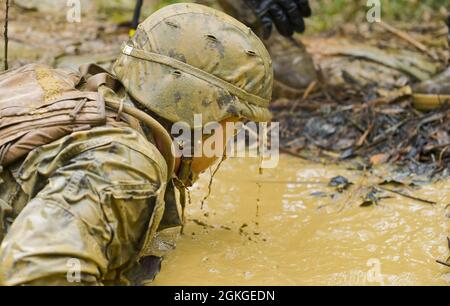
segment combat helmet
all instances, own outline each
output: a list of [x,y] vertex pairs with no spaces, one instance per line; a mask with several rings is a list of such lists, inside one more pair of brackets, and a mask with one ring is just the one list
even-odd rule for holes
[[141,24],[132,39],[122,46],[122,53],[113,67],[114,72],[132,97],[145,107],[159,116],[171,122],[184,121],[194,128],[194,114],[202,114],[203,124],[236,116],[254,121],[269,121],[271,116],[268,106],[272,95],[273,71],[270,55],[261,41],[248,27],[224,13],[202,5],[183,3],[166,6],[153,14]]

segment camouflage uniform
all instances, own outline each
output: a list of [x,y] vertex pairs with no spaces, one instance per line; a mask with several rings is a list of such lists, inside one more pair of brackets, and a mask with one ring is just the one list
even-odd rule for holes
[[[128,117],[119,122],[108,120],[106,125],[89,130],[76,132],[44,146],[35,149],[25,158],[4,169],[1,174],[0,195],[0,240],[3,240],[0,250],[0,285],[37,284],[97,285],[102,284],[142,284],[152,280],[159,269],[160,257],[173,247],[181,225],[180,210],[185,190],[175,188],[173,179],[168,182],[168,169],[166,161],[154,144],[150,134],[144,132],[140,125]],[[79,265],[81,282],[69,283],[66,278],[74,258]],[[113,93],[104,85],[100,90],[107,99],[123,99],[127,105],[132,103],[128,95]]]
[[[16,169],[8,169],[2,173],[2,205],[6,205],[5,216],[7,234],[1,246],[1,261],[0,280],[2,285],[33,284],[65,284],[71,258],[79,260],[82,284],[94,285],[104,283],[130,284],[130,279],[124,275],[139,261],[142,238],[147,232],[151,221],[156,224],[156,212],[162,209],[167,173],[166,165],[158,150],[140,133],[130,128],[99,127],[88,131],[77,132],[60,140],[34,150]],[[153,229],[149,234],[155,234]]]
[[[141,285],[151,281],[157,272],[161,259],[167,251],[172,249],[181,226],[181,210],[184,203],[184,187],[179,178],[174,176],[168,163],[156,146],[150,130],[132,118],[124,121],[109,120],[102,126],[83,131],[78,131],[45,145],[35,148],[26,157],[3,169],[0,179],[0,285],[102,285],[106,284]],[[106,99],[120,101],[129,107],[144,108],[171,122],[183,120],[192,125],[192,114],[201,112],[206,120],[221,120],[235,116],[259,121],[271,118],[267,107],[271,96],[273,73],[269,55],[260,41],[249,29],[227,15],[203,6],[191,4],[180,4],[166,7],[148,18],[139,28],[135,37],[126,44],[114,68],[115,74],[128,92],[113,92],[106,85],[99,88]],[[80,273],[80,282],[70,283],[77,278],[77,268]]]

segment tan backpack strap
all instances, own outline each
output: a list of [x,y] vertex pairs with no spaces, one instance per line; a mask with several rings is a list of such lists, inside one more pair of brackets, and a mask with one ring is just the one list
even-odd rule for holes
[[85,79],[87,79],[92,76],[97,74],[104,73],[108,73],[108,71],[100,66],[96,64],[84,64],[79,67],[80,75]]
[[5,158],[11,146],[11,143],[8,143],[0,147],[0,164],[3,165],[4,165]]
[[163,156],[166,161],[168,168],[168,178],[169,182],[172,178],[175,167],[175,152],[173,146],[172,138],[164,127],[156,120],[146,113],[134,107],[127,105],[122,105],[118,102],[105,100],[106,106],[114,110],[118,111],[122,106],[122,112],[134,117],[148,126],[151,130],[154,135],[158,135],[162,143],[162,147],[160,149]]
[[98,91],[99,87],[104,85],[113,90],[113,91],[117,91],[117,89],[121,86],[120,82],[110,75],[111,74],[105,73],[99,73],[101,74],[97,74],[90,77],[86,80],[86,90],[91,91]]
[[[105,100],[106,106],[118,112],[119,116],[123,112],[133,117],[147,125],[155,134],[158,134],[162,142],[161,152],[166,161],[168,168],[168,180],[171,181],[175,167],[175,155],[171,137],[163,126],[156,120],[144,112],[134,107],[124,105],[123,101],[120,102]],[[86,89],[89,91],[98,91],[100,86],[105,85],[115,91],[119,87],[123,86],[122,84],[103,68],[94,64],[80,66],[80,72],[86,83]]]
[[81,77],[85,80],[86,84],[86,90],[91,91],[97,91],[100,86],[104,85],[110,88],[114,91],[118,90],[123,85],[115,78],[105,69],[95,64],[86,64],[79,67]]

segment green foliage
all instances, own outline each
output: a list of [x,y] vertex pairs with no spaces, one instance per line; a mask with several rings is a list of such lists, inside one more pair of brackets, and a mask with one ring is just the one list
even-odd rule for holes
[[[99,13],[105,15],[110,20],[116,23],[124,22],[129,21],[132,19],[134,8],[135,8],[136,0],[95,0],[97,3],[97,9]],[[182,2],[192,2],[188,0],[161,0],[159,1],[145,1],[142,9],[141,18],[148,16],[155,11],[160,8],[167,5]]]
[[[350,22],[365,22],[365,17],[368,9],[367,0],[312,0],[311,3],[313,7],[314,15],[311,22],[312,31],[320,31],[329,29],[335,27],[336,24]],[[449,0],[380,0],[381,4],[381,16],[383,20],[390,21],[394,20],[403,22],[420,24],[423,21],[429,18],[442,18],[450,9],[450,5]]]
[[[313,8],[314,16],[309,22],[309,27],[310,31],[321,31],[331,29],[342,23],[353,22],[365,22],[365,18],[368,8],[367,4],[368,0],[309,0]],[[387,21],[396,20],[410,23],[412,22],[421,23],[426,16],[438,16],[440,19],[450,8],[450,0],[381,0],[382,18]],[[135,0],[96,0],[99,12],[106,16],[111,20],[115,22],[130,21],[134,8]],[[191,2],[210,3],[214,0],[166,0],[154,1],[146,0],[144,4],[142,16],[147,16],[156,10],[164,6],[175,3],[184,2]]]
[[167,5],[183,2],[191,2],[193,1],[179,0],[160,0],[162,1],[157,1],[159,2],[155,7],[155,9],[158,9],[163,7]]

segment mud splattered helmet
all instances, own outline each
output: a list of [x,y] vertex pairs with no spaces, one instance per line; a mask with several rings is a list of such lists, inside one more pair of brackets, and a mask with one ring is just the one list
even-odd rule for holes
[[273,71],[271,59],[265,47],[258,37],[246,26],[224,13],[202,5],[185,3],[167,6],[152,15],[140,25],[134,37],[122,47],[122,53],[113,67],[115,73],[124,85],[131,96],[154,113],[171,122],[185,121],[193,128],[195,114],[202,114],[204,124],[213,121],[219,121],[232,117],[239,117],[255,121],[269,121],[271,116],[268,106],[272,95]]

